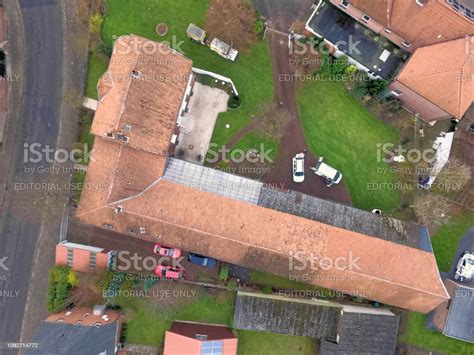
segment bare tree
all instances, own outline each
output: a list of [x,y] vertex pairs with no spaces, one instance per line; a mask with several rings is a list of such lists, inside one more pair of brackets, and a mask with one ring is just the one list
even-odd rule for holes
[[438,227],[449,219],[449,213],[451,208],[451,204],[446,199],[441,196],[431,193],[426,192],[420,195],[415,198],[414,206],[414,210],[419,222],[424,225],[428,225]]

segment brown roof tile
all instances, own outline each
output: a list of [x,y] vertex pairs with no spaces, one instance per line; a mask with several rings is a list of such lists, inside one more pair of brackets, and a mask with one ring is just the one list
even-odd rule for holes
[[458,119],[461,119],[472,103],[474,98],[474,54],[466,49],[466,43],[470,43],[468,39],[460,39],[417,49],[407,64],[400,73],[397,80],[407,87],[416,92]]
[[473,23],[447,6],[445,6],[445,0],[428,0],[426,4],[422,7],[416,4],[416,0],[349,0],[350,4],[362,11],[387,28],[396,33],[417,48],[423,46],[439,43],[463,37],[468,34],[474,34],[474,27]]

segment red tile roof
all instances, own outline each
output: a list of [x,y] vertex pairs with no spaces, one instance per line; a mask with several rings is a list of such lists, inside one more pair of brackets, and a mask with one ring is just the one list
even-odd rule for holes
[[[458,119],[462,118],[471,105],[474,99],[474,37],[469,37],[420,48],[418,48],[396,79],[404,85],[417,93]],[[470,43],[472,49],[468,48]]]

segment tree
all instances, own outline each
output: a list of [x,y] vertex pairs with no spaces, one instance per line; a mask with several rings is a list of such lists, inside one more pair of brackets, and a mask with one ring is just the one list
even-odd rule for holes
[[79,284],[79,280],[76,272],[75,271],[71,269],[68,274],[67,276],[67,280],[68,284],[72,287],[77,287]]
[[414,207],[414,211],[418,219],[418,222],[424,225],[438,227],[449,219],[449,214],[451,205],[446,199],[441,196],[432,193],[426,192],[415,198]]
[[457,159],[450,159],[446,164],[437,177],[435,186],[437,186],[437,189],[441,189],[445,192],[454,191],[452,190],[459,191],[463,189],[472,177],[471,167],[465,164],[461,161]]

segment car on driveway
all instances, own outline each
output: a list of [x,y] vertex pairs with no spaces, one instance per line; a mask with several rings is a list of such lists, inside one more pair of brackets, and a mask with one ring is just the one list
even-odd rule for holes
[[468,281],[474,280],[474,254],[468,251],[466,251],[459,260],[457,266],[454,278],[457,280],[463,281],[465,279],[470,280]]
[[342,177],[342,175],[339,171],[334,168],[323,162],[323,157],[320,157],[317,162],[315,166],[316,167],[312,167],[309,169],[313,170],[316,175],[323,177],[324,180],[327,187],[331,187],[332,185],[337,184],[341,181]]
[[218,260],[204,256],[198,254],[190,253],[188,256],[188,261],[194,264],[207,267],[212,267],[216,266]]
[[304,180],[304,159],[305,155],[304,153],[300,153],[293,157],[292,163],[293,161],[293,182],[298,183],[302,183]]
[[152,251],[156,254],[164,256],[167,256],[175,259],[180,257],[181,255],[181,250],[176,248],[167,247],[156,243]]
[[180,268],[175,268],[171,266],[160,265],[159,264],[155,270],[155,274],[162,278],[173,279],[177,280],[178,279],[182,279],[184,276],[184,270]]

